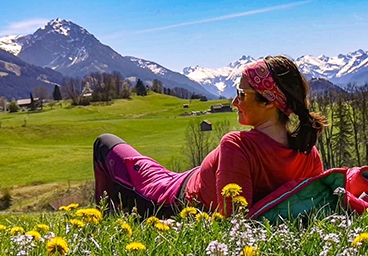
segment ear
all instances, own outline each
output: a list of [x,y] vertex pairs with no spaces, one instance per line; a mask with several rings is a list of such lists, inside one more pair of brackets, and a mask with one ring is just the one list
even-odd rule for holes
[[264,102],[264,107],[267,109],[271,109],[275,107],[277,107],[270,101],[266,101],[268,102]]

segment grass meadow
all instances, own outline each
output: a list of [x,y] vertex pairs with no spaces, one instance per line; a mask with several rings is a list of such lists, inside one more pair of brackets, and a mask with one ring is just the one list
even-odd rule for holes
[[[195,208],[186,208],[178,214],[169,219],[162,220],[152,217],[144,219],[135,212],[114,212],[109,214],[106,210],[107,204],[104,200],[101,205],[90,204],[87,209],[74,204],[63,207],[58,211],[24,213],[4,212],[0,213],[0,255],[174,255],[196,256],[201,255],[247,255],[368,255],[368,213],[359,216],[340,208],[334,213],[325,215],[317,210],[310,214],[290,220],[280,219],[279,223],[271,223],[266,220],[253,221],[246,218],[247,210],[245,205],[239,206],[227,220],[219,212],[205,213]],[[131,100],[116,100],[113,105],[101,106],[71,107],[64,101],[62,107],[47,108],[43,111],[32,113],[22,112],[11,114],[0,114],[1,127],[0,132],[0,186],[4,192],[9,187],[14,195],[31,200],[43,200],[40,193],[50,193],[54,190],[60,190],[67,186],[66,194],[71,193],[73,185],[93,180],[92,155],[92,145],[97,136],[103,133],[112,133],[121,137],[143,154],[151,157],[169,168],[174,160],[181,163],[184,170],[187,164],[183,151],[186,127],[193,118],[206,119],[214,124],[218,121],[226,119],[230,121],[232,130],[244,129],[237,124],[236,113],[225,113],[194,117],[178,117],[185,111],[203,111],[209,109],[211,104],[227,101],[204,102],[183,100],[163,95],[152,94],[146,97],[135,97]],[[190,103],[190,109],[183,109],[183,103]]]
[[[185,142],[185,130],[190,119],[196,118],[205,119],[214,122],[227,118],[235,130],[241,128],[236,122],[236,113],[225,113],[194,117],[179,117],[184,111],[203,111],[209,109],[212,103],[227,103],[227,100],[206,102],[183,100],[159,94],[152,94],[146,97],[135,97],[131,100],[117,100],[110,106],[65,107],[65,102],[63,108],[56,106],[51,109],[47,108],[43,111],[34,113],[20,112],[12,114],[0,114],[0,140],[1,144],[0,157],[0,186],[18,185],[38,183],[93,180],[92,157],[92,146],[95,139],[102,133],[112,133],[118,135],[143,154],[153,158],[166,167],[170,166],[171,159],[177,159],[182,162],[184,168],[188,168],[182,149]],[[182,108],[184,103],[190,103],[190,109]]]
[[107,208],[103,204],[95,208],[79,209],[77,205],[72,204],[61,208],[58,212],[21,215],[17,214],[0,214],[0,255],[157,255],[214,256],[237,255],[253,256],[258,255],[318,255],[322,256],[333,255],[368,255],[368,235],[367,231],[368,219],[367,212],[360,216],[349,214],[342,209],[335,213],[328,216],[321,216],[316,213],[291,220],[281,220],[277,223],[271,223],[267,220],[255,221],[247,219],[245,207],[239,207],[230,218],[225,218],[219,213],[211,213],[207,214],[191,207],[185,208],[177,215],[165,220],[161,220],[153,216],[143,219],[133,211],[108,213],[103,211]]

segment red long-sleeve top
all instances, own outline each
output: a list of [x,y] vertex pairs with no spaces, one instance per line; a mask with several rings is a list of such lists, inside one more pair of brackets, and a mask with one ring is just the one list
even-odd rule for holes
[[[214,210],[219,206],[219,210],[223,213],[223,200],[222,191],[223,187],[230,183],[234,183],[242,186],[242,192],[240,195],[246,198],[249,208],[255,203],[287,182],[297,178],[306,178],[314,176],[322,172],[323,168],[320,156],[318,150],[314,147],[309,155],[301,154],[274,140],[262,132],[254,130],[239,132],[232,132],[225,135],[222,139],[220,145],[205,158],[200,166],[187,183],[186,191],[186,199],[191,202],[194,198],[201,202],[207,209]],[[227,199],[227,216],[230,216],[232,209],[231,200]]]

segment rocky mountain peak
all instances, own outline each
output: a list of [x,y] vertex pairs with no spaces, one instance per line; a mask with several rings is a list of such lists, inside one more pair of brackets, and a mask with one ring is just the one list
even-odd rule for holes
[[94,36],[87,31],[87,30],[72,22],[64,19],[57,18],[50,21],[44,26],[37,30],[32,36],[36,38],[40,37],[42,38],[47,35],[61,35],[70,39],[68,40],[76,40],[79,38],[89,37],[93,37],[94,39]]
[[65,36],[69,36],[71,24],[71,22],[63,19],[57,18],[58,19],[54,19],[48,22],[44,27],[40,28],[40,30],[43,30],[47,32],[48,33],[57,33]]
[[100,43],[96,38],[85,29],[70,21],[58,18],[50,21],[44,26],[40,28],[34,33],[21,38],[16,41],[22,46],[22,50],[18,56],[25,61],[39,66],[52,68],[53,69],[64,69],[81,62],[87,59]]

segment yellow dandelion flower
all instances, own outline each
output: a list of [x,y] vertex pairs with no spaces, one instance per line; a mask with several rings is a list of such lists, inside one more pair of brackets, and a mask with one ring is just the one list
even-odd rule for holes
[[207,213],[203,212],[202,213],[198,213],[195,217],[198,222],[200,222],[202,218],[202,217],[207,220],[209,219],[209,215]]
[[191,215],[195,215],[197,212],[197,210],[193,207],[187,207],[183,209],[180,213],[181,218],[186,218],[189,214]]
[[254,246],[245,246],[242,251],[241,254],[241,255],[246,256],[255,256],[259,254],[259,248],[258,248]]
[[103,219],[102,214],[98,209],[81,209],[76,211],[76,216],[81,217],[82,217],[85,222],[92,222],[96,224],[98,224]]
[[368,241],[368,233],[362,233],[356,237],[352,243],[353,246],[356,247],[360,245],[357,243],[361,243],[365,241]]
[[220,213],[216,213],[218,212],[214,213],[213,213],[211,218],[211,222],[214,223],[215,221],[225,219],[225,217]]
[[40,230],[49,231],[50,229],[51,228],[47,225],[43,224],[37,224],[36,226],[35,224],[34,230],[38,231]]
[[84,222],[76,219],[71,219],[69,222],[74,226],[81,228],[82,228],[86,225],[83,223]]
[[64,255],[69,252],[69,250],[67,242],[64,238],[60,237],[54,237],[50,240],[52,241],[48,241],[47,246],[48,253],[51,255]]
[[37,231],[34,230],[30,231],[29,231],[24,234],[31,236],[37,241],[39,241],[40,237],[41,239],[41,234]]
[[120,218],[115,221],[118,223],[124,223],[126,222],[122,219]]
[[70,209],[66,206],[61,206],[60,208],[59,206],[59,211],[70,211]]
[[6,230],[6,226],[0,224],[0,231],[5,230]]
[[233,183],[231,183],[227,185],[222,189],[222,195],[226,197],[233,197],[237,196],[242,192],[242,188],[238,185]]
[[171,230],[169,229],[171,228],[167,225],[163,223],[159,222],[155,224],[155,226],[158,230],[163,231]]
[[133,207],[132,209],[132,213],[138,213],[138,211],[137,207]]
[[13,227],[10,231],[11,235],[14,235],[19,233],[22,234],[24,233],[24,229],[21,227]]
[[153,217],[148,218],[146,222],[147,225],[154,223],[159,223],[159,219],[157,217],[151,216]]
[[76,203],[72,204],[70,204],[66,207],[70,210],[75,209],[79,207],[79,204],[74,204]]
[[248,202],[247,202],[246,198],[245,198],[242,196],[237,196],[233,198],[233,202],[236,204],[246,207],[248,206]]
[[146,246],[141,243],[137,242],[133,242],[131,243],[126,246],[126,250],[131,251],[135,251],[146,250]]
[[127,232],[129,237],[131,237],[133,232],[131,226],[129,224],[125,223],[123,223],[122,225],[121,223],[121,228]]

